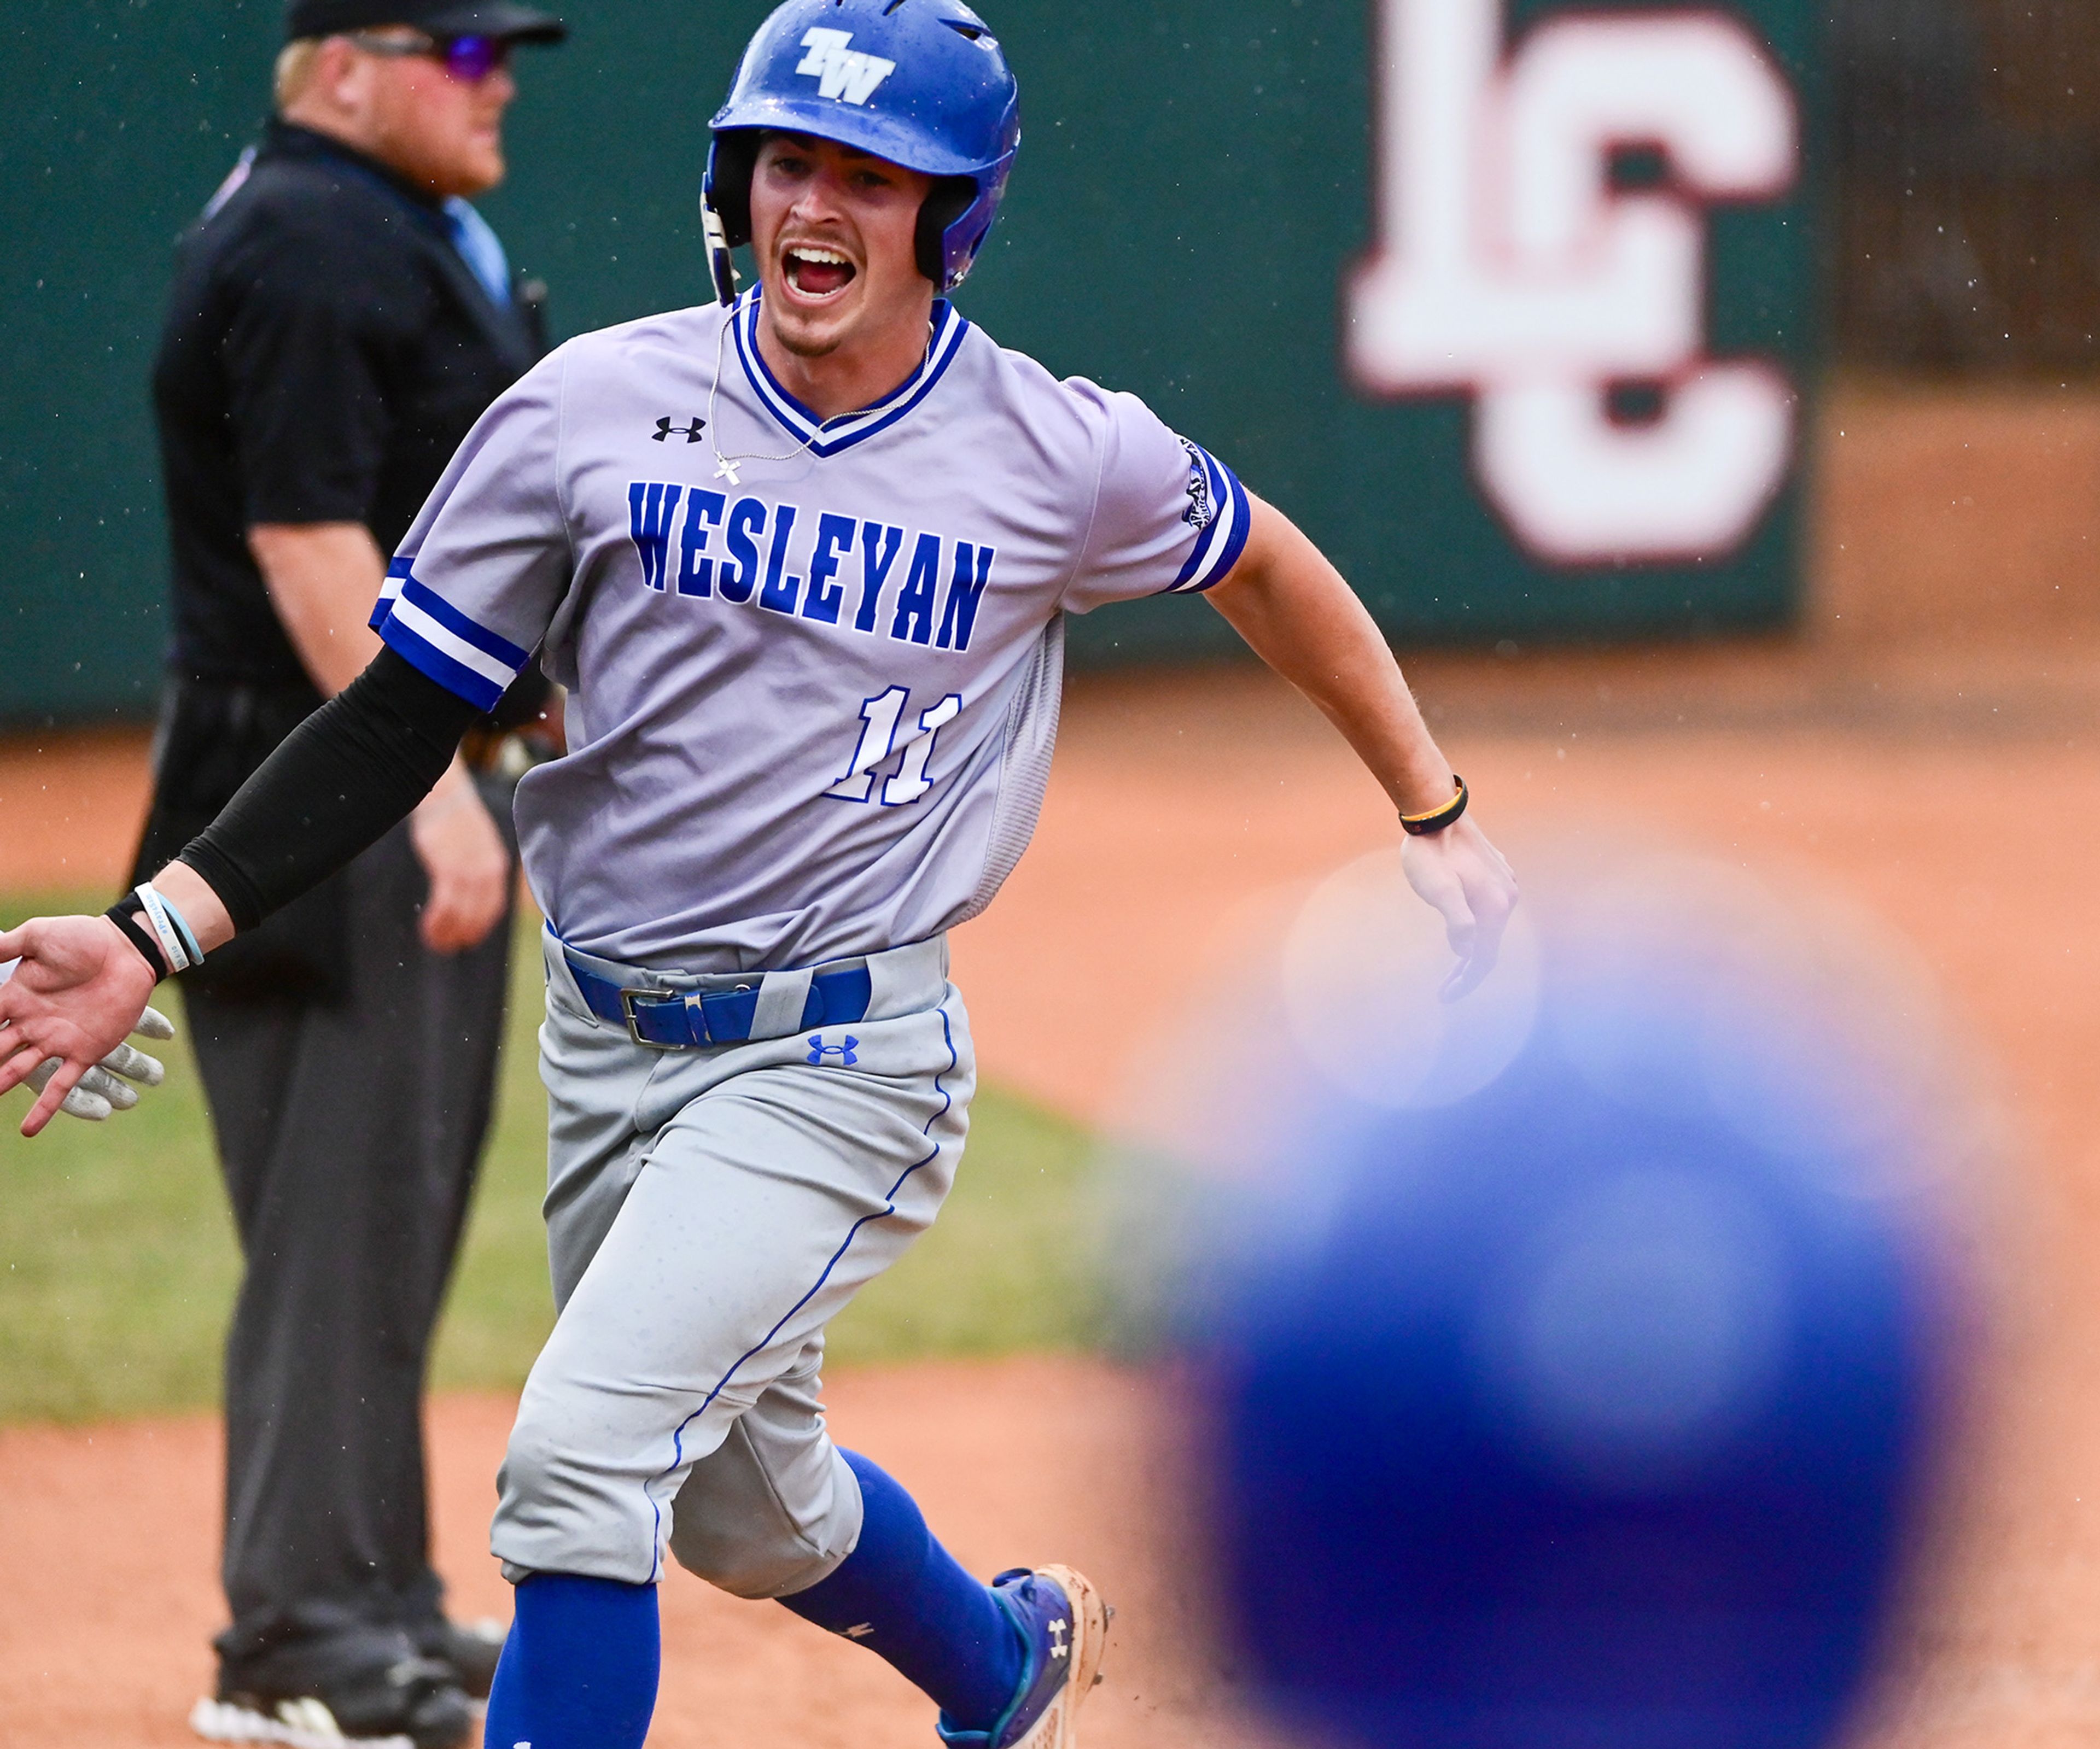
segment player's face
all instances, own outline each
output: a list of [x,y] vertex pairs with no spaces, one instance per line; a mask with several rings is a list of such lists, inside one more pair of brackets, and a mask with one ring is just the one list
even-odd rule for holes
[[823,357],[849,345],[881,345],[901,332],[922,332],[930,307],[932,287],[915,267],[914,240],[919,210],[932,184],[929,177],[834,143],[798,135],[774,134],[764,141],[755,166],[751,198],[753,240],[769,323],[787,350],[805,357]]

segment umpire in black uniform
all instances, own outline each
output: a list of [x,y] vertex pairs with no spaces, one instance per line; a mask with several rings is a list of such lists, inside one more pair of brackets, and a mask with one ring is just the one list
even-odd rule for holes
[[[224,1582],[233,1621],[218,1638],[218,1689],[192,1716],[201,1735],[232,1741],[408,1735],[422,1749],[461,1741],[491,1675],[501,1633],[449,1623],[428,1553],[420,1401],[428,1350],[489,1118],[505,994],[513,848],[503,777],[461,761],[417,815],[336,879],[186,979],[184,997],[247,1267],[227,1346]],[[474,420],[544,352],[534,289],[515,283],[496,237],[465,200],[500,181],[511,46],[561,37],[555,18],[496,0],[289,0],[274,119],[179,246],[176,280],[153,378],[172,535],[174,645],[139,879],[196,832],[298,722],[360,672],[377,645],[366,624],[393,549]],[[545,682],[507,698],[481,745],[545,716]]]

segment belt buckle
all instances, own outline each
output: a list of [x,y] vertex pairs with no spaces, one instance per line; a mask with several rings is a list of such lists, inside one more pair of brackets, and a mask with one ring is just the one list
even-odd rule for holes
[[645,1038],[640,1033],[635,1011],[635,999],[641,998],[660,998],[677,993],[624,987],[617,992],[623,1014],[631,1040],[642,1048],[662,1052],[672,1052],[687,1047],[677,1043],[664,1043]]

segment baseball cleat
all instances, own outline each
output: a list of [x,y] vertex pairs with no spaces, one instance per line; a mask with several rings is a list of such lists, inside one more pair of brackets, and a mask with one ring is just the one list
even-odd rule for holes
[[403,1654],[377,1663],[365,1656],[352,1663],[327,1650],[286,1646],[242,1671],[222,1670],[215,1697],[199,1700],[188,1720],[192,1730],[210,1742],[238,1744],[274,1744],[302,1749],[457,1749],[473,1729],[469,1701],[455,1681],[451,1663],[417,1654],[401,1636]]
[[1070,1568],[1052,1564],[1039,1570],[1017,1569],[1000,1574],[992,1581],[993,1595],[1022,1636],[1028,1649],[1022,1680],[1007,1713],[988,1731],[964,1731],[956,1729],[944,1712],[936,1722],[938,1735],[952,1749],[1077,1749],[1076,1716],[1080,1704],[1098,1681],[1111,1610],[1090,1581]]

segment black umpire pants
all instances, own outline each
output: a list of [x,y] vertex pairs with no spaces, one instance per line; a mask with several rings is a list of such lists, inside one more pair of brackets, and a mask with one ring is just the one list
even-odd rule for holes
[[[416,933],[427,885],[401,826],[346,870],[346,979],[329,1000],[185,991],[186,1005],[246,1267],[225,1357],[227,1465],[223,1576],[233,1623],[214,1643],[230,1665],[298,1639],[361,1637],[374,1626],[427,1623],[440,1609],[441,1584],[429,1563],[421,1400],[432,1331],[455,1258],[492,1108],[510,946],[508,919],[479,948],[451,958],[429,954]],[[510,830],[507,786],[497,817]]]

